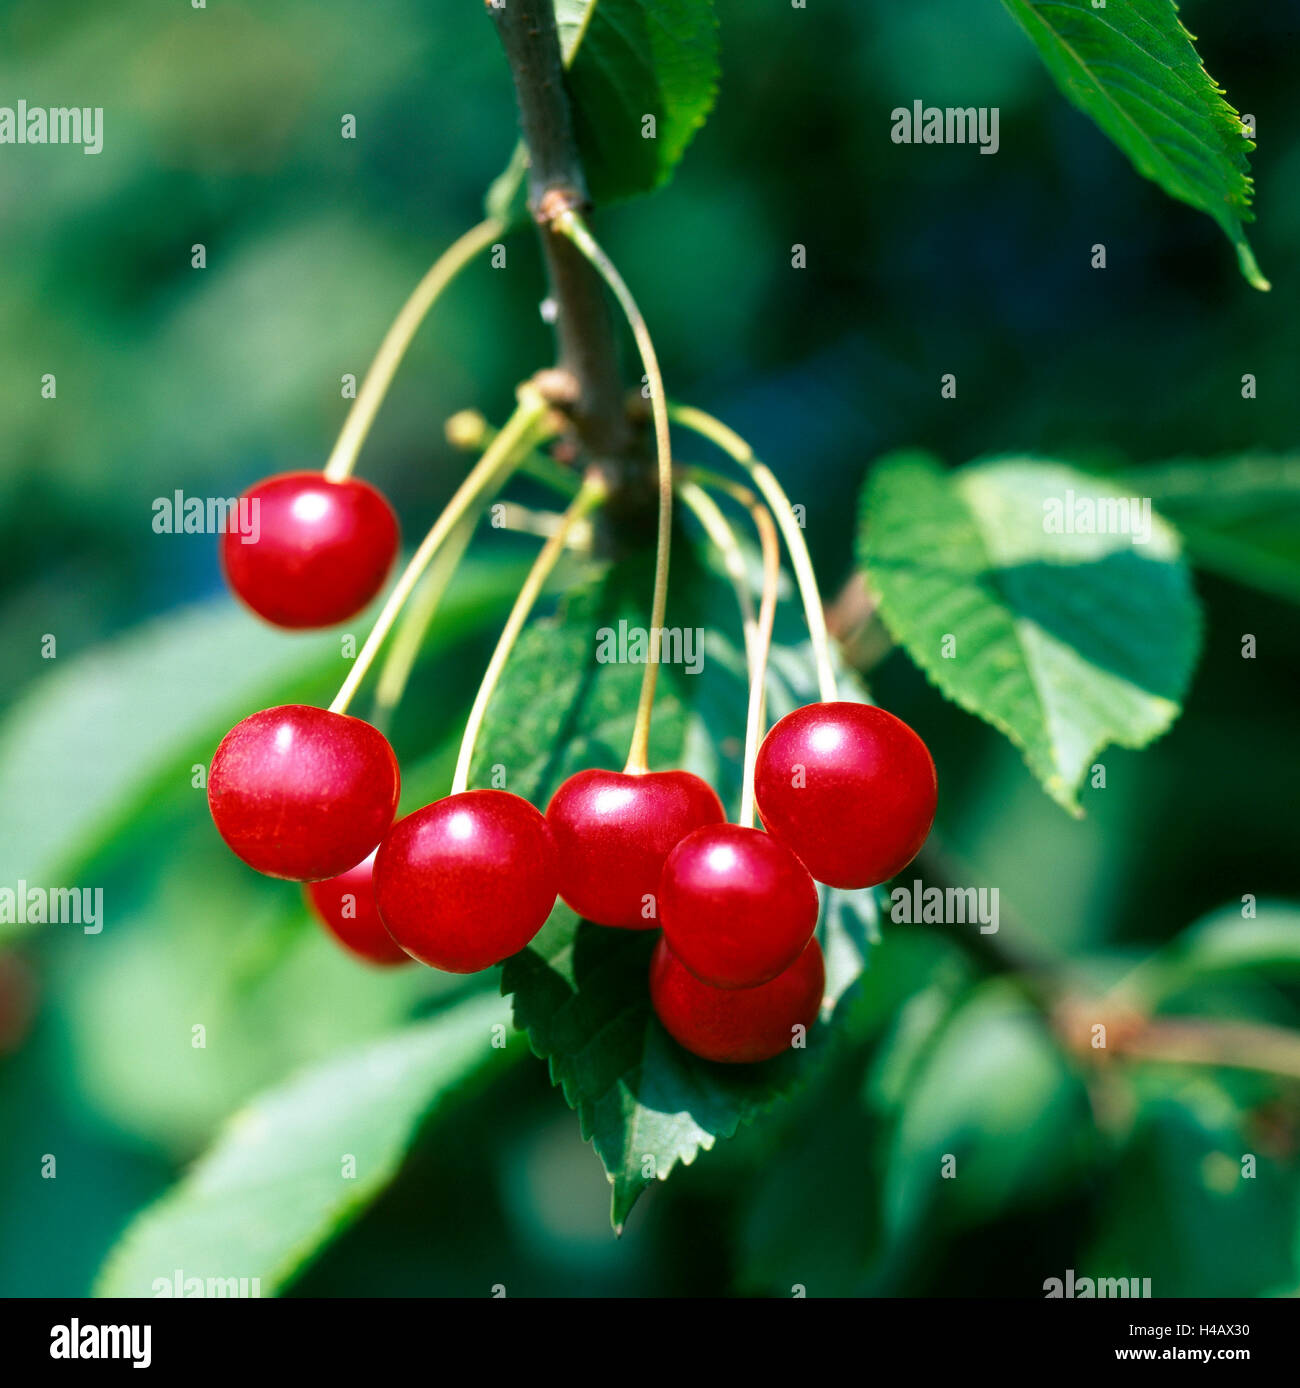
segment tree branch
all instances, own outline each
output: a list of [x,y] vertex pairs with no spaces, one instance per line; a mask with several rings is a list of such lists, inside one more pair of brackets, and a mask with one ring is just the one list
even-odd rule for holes
[[1133,1059],[1189,1065],[1203,1065],[1252,1070],[1300,1080],[1300,1035],[1287,1029],[1267,1024],[1244,1023],[1205,1018],[1153,1018],[1131,1034],[1122,1036],[1116,1052]]
[[523,137],[529,153],[529,208],[538,224],[557,318],[558,372],[555,383],[584,443],[597,459],[606,463],[625,458],[632,448],[633,432],[625,407],[617,344],[608,303],[600,278],[574,245],[551,229],[552,219],[568,207],[588,207],[589,195],[574,132],[552,0],[487,0],[488,11],[493,15],[514,82]]

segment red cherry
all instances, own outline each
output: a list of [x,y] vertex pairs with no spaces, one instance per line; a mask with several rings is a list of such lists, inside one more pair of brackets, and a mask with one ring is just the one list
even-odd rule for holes
[[802,860],[816,880],[840,888],[864,888],[888,880],[911,862],[928,836],[936,812],[937,786],[934,764],[922,739],[902,721],[877,707],[847,701],[807,705],[782,718],[766,736],[757,758],[756,795],[759,812],[766,828]]
[[678,1043],[700,1058],[727,1063],[750,1063],[770,1059],[791,1047],[796,1024],[810,1029],[817,1017],[826,982],[821,948],[815,939],[808,942],[794,963],[775,978],[761,986],[740,990],[715,988],[698,980],[676,957],[661,938],[650,965],[650,997],[659,1020]]
[[500,790],[475,790],[453,795],[429,805],[399,821],[384,839],[376,858],[374,881],[379,911],[392,937],[414,958],[449,973],[472,973],[502,961],[528,944],[548,918],[556,900],[558,880],[555,846],[544,816],[523,798]]
[[409,963],[411,959],[390,936],[379,914],[374,894],[372,874],[375,855],[373,851],[365,860],[334,878],[308,884],[304,891],[312,911],[331,934],[352,954],[372,964],[389,965]]
[[241,496],[241,510],[249,505],[247,535],[233,525],[221,535],[220,553],[227,582],[236,595],[259,616],[276,625],[293,629],[331,626],[362,612],[382,587],[399,549],[399,527],[393,510],[381,493],[360,479],[326,480],[320,472],[299,471],[275,475],[254,485]]
[[209,806],[218,831],[237,856],[257,870],[273,877],[305,881],[333,878],[357,864],[374,849],[391,824],[398,802],[400,779],[396,758],[384,735],[365,721],[311,706],[289,705],[260,711],[241,721],[224,737],[213,758],[208,785]]
[[755,829],[721,823],[700,828],[682,840],[667,858],[659,889],[659,908],[664,934],[676,958],[703,982],[722,989],[750,989],[774,979],[797,959],[814,933],[820,905],[814,882],[797,858],[774,838]]
[[718,795],[700,778],[684,771],[630,774],[592,768],[574,774],[555,792],[546,815],[557,846],[561,896],[581,916],[600,925],[633,929],[652,929],[658,926],[655,898],[665,859],[678,842],[694,829],[726,819]]

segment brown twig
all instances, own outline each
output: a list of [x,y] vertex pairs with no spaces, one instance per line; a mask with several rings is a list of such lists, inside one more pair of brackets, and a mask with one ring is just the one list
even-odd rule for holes
[[[1300,1034],[1280,1027],[1251,1023],[1227,1022],[1215,1018],[1150,1016],[1140,1002],[1093,994],[1071,971],[1067,962],[1035,946],[1033,931],[1002,907],[1000,933],[993,935],[962,933],[961,944],[993,972],[1012,976],[1036,1004],[1063,1045],[1078,1059],[1102,1065],[1112,1058],[1128,1061],[1226,1067],[1300,1079]],[[976,874],[946,850],[935,834],[916,860],[919,873],[930,885],[976,884]],[[1093,1047],[1093,1028],[1104,1026],[1105,1045]]]
[[1300,1080],[1300,1034],[1283,1028],[1264,1024],[1228,1022],[1205,1018],[1157,1018],[1148,1020],[1123,1038],[1117,1052],[1130,1059],[1163,1063],[1213,1066],[1249,1070]]
[[566,407],[586,447],[603,465],[629,457],[635,436],[626,411],[614,325],[601,280],[572,242],[552,229],[552,220],[567,208],[585,209],[590,201],[574,130],[552,0],[509,0],[499,7],[488,0],[514,81],[523,138],[529,154],[529,208],[538,225],[555,308],[558,352],[556,373],[550,375],[557,404]]

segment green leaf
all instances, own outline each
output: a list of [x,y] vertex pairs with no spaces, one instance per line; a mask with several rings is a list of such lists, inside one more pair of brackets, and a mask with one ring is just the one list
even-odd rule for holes
[[1127,470],[1121,475],[1125,486],[1135,495],[1151,497],[1155,506],[1179,528],[1193,561],[1226,577],[1300,603],[1300,458],[1250,456],[1222,461],[1178,461],[1154,467]]
[[1189,927],[1175,942],[1171,955],[1183,967],[1201,973],[1209,971],[1219,972],[1258,968],[1294,970],[1300,966],[1300,905],[1283,902],[1262,902],[1257,905],[1255,917],[1244,918],[1240,906],[1227,907]]
[[325,1243],[355,1219],[393,1177],[427,1114],[445,1105],[457,1087],[504,1058],[508,1050],[494,1047],[493,1028],[507,1021],[501,1000],[490,996],[471,999],[431,1020],[314,1069],[263,1095],[231,1119],[215,1144],[180,1183],[134,1221],[102,1269],[95,1292],[102,1297],[155,1296],[155,1278],[171,1283],[176,1268],[188,1278],[259,1278],[263,1295],[281,1289]]
[[910,1078],[906,1099],[891,1146],[882,1197],[886,1227],[895,1238],[906,1238],[922,1224],[936,1221],[961,1226],[986,1222],[1013,1205],[1033,1201],[1068,1181],[1085,1155],[1089,1139],[1088,1106],[1084,1088],[1055,1045],[1040,1017],[1009,985],[995,981],[977,988],[947,1021]]
[[[314,635],[294,642],[256,622],[226,601],[175,612],[79,656],[60,657],[7,716],[0,738],[0,836],[13,869],[34,883],[56,883],[131,815],[144,798],[161,790],[161,776],[181,779],[183,758],[206,762],[218,737],[252,706],[259,690],[289,688],[332,666],[339,667],[337,637]],[[55,794],[61,785],[75,787],[75,795]]]
[[[1109,743],[1141,748],[1166,731],[1179,713],[1199,649],[1199,611],[1174,531],[1150,510],[1107,511],[1108,485],[1058,464],[1026,459],[993,460],[946,473],[928,455],[895,454],[876,467],[863,494],[859,554],[887,627],[945,695],[997,727],[1022,749],[1030,768],[1057,803],[1077,815],[1079,786],[1098,752]],[[1079,533],[1091,519],[1114,533]],[[1131,533],[1123,533],[1123,516],[1130,516]]]
[[[288,702],[327,701],[342,680],[348,664],[340,654],[340,632],[292,636],[264,625],[226,599],[174,612],[78,656],[60,656],[15,704],[0,727],[0,844],[5,856],[3,881],[45,886],[66,885],[88,860],[116,837],[130,833],[133,818],[151,802],[173,793],[202,795],[191,787],[193,765],[206,765],[218,741],[235,721],[257,708]],[[466,566],[445,603],[428,650],[445,649],[511,599],[519,570],[513,565]],[[25,925],[0,923],[0,940],[27,930]],[[363,616],[348,629],[360,637],[369,625]]]
[[[79,1111],[103,1116],[119,1129],[188,1157],[208,1142],[215,1126],[239,1104],[285,1075],[387,1032],[408,1020],[416,1002],[434,989],[465,986],[421,969],[371,969],[345,954],[307,912],[300,887],[260,878],[232,857],[196,803],[190,823],[172,827],[165,868],[151,874],[151,888],[137,905],[123,905],[120,891],[105,894],[114,911],[105,935],[47,955],[49,989],[46,1016],[57,1031],[80,1094]],[[204,1028],[204,1046],[195,1047],[191,1030],[198,1023]]]
[[1262,900],[1255,904],[1255,916],[1243,917],[1241,905],[1224,906],[1189,927],[1134,972],[1138,990],[1149,1008],[1181,989],[1205,980],[1218,980],[1235,975],[1280,981],[1300,976],[1300,906],[1290,902]]
[[1212,216],[1235,247],[1243,276],[1257,289],[1269,289],[1244,235],[1243,223],[1254,219],[1249,209],[1252,188],[1247,155],[1255,147],[1245,134],[1238,114],[1206,72],[1172,0],[1126,0],[1097,9],[1091,0],[1002,0],[1008,10],[1030,37],[1062,93],[1120,147],[1140,174],[1158,183],[1166,193]]
[[826,985],[823,1012],[836,1018],[854,1009],[855,994],[873,949],[880,944],[880,904],[875,888],[852,891],[819,886],[823,907],[817,931],[826,966]]
[[501,988],[513,996],[515,1025],[527,1030],[534,1053],[548,1061],[550,1077],[578,1113],[583,1138],[592,1142],[612,1185],[611,1221],[619,1232],[641,1192],[656,1179],[665,1180],[679,1163],[686,1165],[791,1092],[805,1078],[823,1038],[815,1028],[807,1046],[760,1065],[728,1066],[700,1060],[679,1047],[660,1026],[649,1003],[646,975],[658,932],[612,931],[581,920],[561,902],[537,939],[505,965]]
[[[513,996],[515,1019],[579,1116],[583,1136],[592,1142],[612,1184],[612,1222],[621,1228],[641,1191],[771,1106],[800,1082],[816,1062],[824,1028],[814,1028],[807,1047],[760,1066],[722,1066],[699,1060],[678,1047],[658,1024],[649,1005],[647,975],[655,933],[610,930],[582,922],[562,903],[532,945],[505,964],[501,988]],[[483,726],[476,779],[503,784],[544,806],[563,777],[586,765],[621,767],[630,735],[643,666],[596,660],[596,631],[619,621],[643,622],[649,570],[636,565],[569,597],[560,613],[527,629]],[[702,668],[694,676],[668,665],[661,675],[652,736],[652,766],[680,765],[706,776],[728,800],[734,788],[744,722],[744,659],[709,613],[709,597],[725,596],[735,624],[734,600],[725,585],[709,585],[695,569],[689,548],[679,541],[674,554],[673,608],[669,624],[709,631]],[[830,974],[824,1016],[832,1013],[860,974],[876,923],[873,897],[844,893],[826,912],[822,927]],[[778,674],[772,682],[773,713],[816,694],[792,688]],[[778,664],[799,666],[788,647]],[[812,680],[811,662],[803,661],[801,678]]]
[[[715,102],[719,72],[717,22],[711,0],[555,0],[556,20],[568,75],[576,138],[593,201],[597,206],[651,191],[665,184]],[[507,169],[492,186],[487,199],[488,213],[513,222],[523,218],[527,153],[518,147]],[[654,119],[654,135],[646,135],[646,118]]]
[[743,1295],[788,1297],[799,1294],[818,1298],[861,1295],[862,1274],[878,1250],[881,1220],[878,1205],[880,1122],[858,1100],[861,1053],[845,1048],[826,1068],[816,1084],[794,1098],[784,1112],[770,1120],[775,1132],[748,1164],[753,1174],[737,1207],[738,1229],[734,1245],[737,1291]]
[[[1102,1191],[1091,1244],[1079,1252],[1075,1275],[1150,1277],[1152,1297],[1256,1297],[1280,1288],[1293,1295],[1297,1284],[1297,1260],[1292,1248],[1298,1205],[1293,1162],[1270,1155],[1250,1115],[1237,1112],[1227,1097],[1209,1077],[1195,1076],[1180,1084],[1177,1094],[1155,1095],[1142,1105],[1131,1141]],[[1243,1171],[1243,1156],[1253,1157],[1253,1173]],[[1065,1266],[1050,1272],[1064,1278]]]

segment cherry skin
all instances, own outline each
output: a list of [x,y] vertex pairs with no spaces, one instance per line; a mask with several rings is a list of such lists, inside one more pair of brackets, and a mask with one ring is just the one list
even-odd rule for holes
[[679,841],[694,829],[725,820],[723,807],[715,792],[701,778],[684,771],[630,774],[594,769],[578,772],[563,783],[550,802],[546,817],[557,844],[561,897],[583,918],[605,926],[633,929],[652,929],[658,927],[656,896],[665,859]]
[[374,882],[380,914],[392,937],[408,954],[426,964],[451,973],[472,973],[498,963],[528,945],[549,916],[557,897],[558,871],[554,841],[543,815],[523,798],[501,790],[472,790],[441,799],[398,821],[384,840],[375,859]]
[[377,845],[391,824],[398,802],[400,779],[396,758],[384,735],[365,721],[311,706],[287,705],[260,711],[241,721],[224,737],[212,760],[208,789],[209,806],[218,831],[235,854],[257,871],[275,877],[303,882],[334,878],[362,861]]
[[331,879],[309,884],[303,889],[310,908],[329,933],[350,953],[370,964],[386,966],[409,963],[411,959],[390,936],[379,914],[373,887],[373,865],[376,854],[372,852],[366,859],[347,871]]
[[655,1012],[668,1033],[687,1050],[703,1059],[727,1063],[751,1063],[770,1059],[791,1047],[796,1024],[809,1029],[817,1019],[825,984],[823,955],[816,939],[809,941],[794,963],[775,978],[760,986],[741,990],[715,988],[698,980],[674,955],[665,940],[660,939],[650,965],[650,995]]
[[248,505],[250,541],[233,525],[222,534],[220,548],[223,570],[233,592],[258,615],[277,626],[294,629],[325,627],[348,620],[364,609],[381,589],[396,557],[400,541],[397,519],[387,500],[374,487],[354,477],[330,482],[320,472],[300,471],[273,475],[244,492],[240,506]]
[[773,837],[758,830],[730,824],[716,824],[697,829],[678,844],[667,859],[659,888],[659,910],[665,937],[676,958],[700,980],[718,989],[755,988],[775,978],[797,959],[813,934],[820,909],[815,883],[798,859]]
[[907,724],[876,706],[846,702],[812,703],[784,717],[768,732],[757,758],[756,795],[760,816],[771,834],[793,851],[817,881],[848,890],[873,886],[894,876],[911,862],[928,836],[936,812],[937,786],[934,764],[924,742]]

